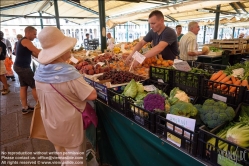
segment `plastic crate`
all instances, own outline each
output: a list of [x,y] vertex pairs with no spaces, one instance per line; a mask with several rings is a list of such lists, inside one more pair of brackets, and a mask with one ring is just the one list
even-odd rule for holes
[[129,99],[128,101],[128,110],[127,115],[130,119],[144,128],[152,132],[153,133],[155,133],[156,127],[156,112],[149,111],[142,108],[133,104]]
[[[181,149],[182,149],[187,153],[191,155],[196,156],[197,154],[198,134],[198,132],[194,131],[192,131],[186,128],[167,119],[166,120],[166,116],[163,116],[158,114],[156,117],[156,134],[166,140],[169,138],[176,137],[181,141],[178,143]],[[167,126],[166,124],[170,125],[173,128],[167,127]],[[186,133],[186,132],[190,134],[188,136]]]
[[[130,97],[127,100],[127,105],[126,110],[127,110],[126,114],[128,118],[129,118],[136,123],[155,134],[155,132],[156,114],[158,113],[150,111],[149,111],[134,104]],[[169,88],[169,84],[159,82],[151,79],[148,79],[142,82],[143,85],[153,85],[160,90],[161,90],[166,93],[166,92]]]
[[206,71],[210,74],[212,74],[220,70],[224,70],[228,67],[225,65],[216,64],[210,63],[205,63],[193,61],[192,62],[188,62],[188,64],[192,67],[193,67],[205,70]]
[[173,87],[178,87],[182,90],[186,92],[188,95],[195,96],[200,96],[201,94],[200,92],[202,80],[203,79],[203,75],[201,74],[192,73],[183,71],[176,70],[172,70],[173,82]]
[[[119,87],[118,89],[114,88],[109,88],[108,90],[107,88],[108,100],[108,105],[115,109],[117,111],[126,116],[126,111],[127,97],[121,94],[123,92]],[[116,96],[118,97],[113,97]]]
[[164,83],[168,83],[171,84],[172,82],[172,69],[160,67],[150,66],[149,74],[149,78],[154,80],[158,80],[157,81],[161,79]]
[[[232,165],[238,165],[249,166],[249,149],[244,148],[237,145],[227,140],[221,138],[215,135],[216,134],[223,129],[230,123],[226,122],[222,124],[211,130],[210,130],[205,126],[200,127],[199,130],[198,147],[199,155],[198,157],[211,164],[216,166],[220,165],[221,160],[228,158],[228,159],[233,160],[235,159],[235,154],[233,157],[230,151],[232,149],[236,149],[238,153],[237,160],[238,161],[234,161],[234,164],[229,163]],[[239,120],[240,113],[242,106],[249,106],[249,104],[245,103],[240,103],[236,110],[236,115],[233,121],[235,122]],[[224,150],[219,148],[218,143],[224,143],[228,144],[228,149],[229,150],[225,151]],[[214,138],[215,144],[213,145],[209,144],[208,142],[210,138]],[[226,158],[225,154],[229,154]]]
[[243,101],[244,102],[249,104],[249,90],[245,90],[244,94]]
[[[230,84],[223,83],[212,81],[209,80],[204,78],[203,81],[202,93],[201,93],[203,97],[216,99],[225,102],[235,108],[242,102],[245,89],[245,87],[238,86]],[[218,87],[222,87],[220,86],[225,85],[227,86],[227,88],[222,90]],[[232,88],[234,87],[236,88],[234,92],[230,92],[231,87]]]

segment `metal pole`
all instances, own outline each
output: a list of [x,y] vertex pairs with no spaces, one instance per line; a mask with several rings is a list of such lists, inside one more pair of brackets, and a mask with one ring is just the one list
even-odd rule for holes
[[234,39],[235,27],[233,27],[232,30],[232,39]]
[[116,42],[115,33],[115,28],[117,27],[114,27],[113,30],[113,38],[115,39],[115,43],[118,43]]
[[106,41],[107,43],[106,38],[106,23],[105,18],[106,20],[105,15],[105,1],[101,0],[98,0],[99,10],[99,17],[100,27],[100,31],[101,35],[100,36],[101,40],[100,38],[101,42],[101,50],[103,53],[106,48],[107,50],[107,46],[106,43],[107,45]]
[[43,13],[39,12],[39,16],[42,17],[40,19],[41,29],[43,29],[43,23],[42,14]]
[[129,26],[127,21],[126,26],[126,42],[128,42],[128,26]]
[[223,39],[223,34],[224,28],[222,28],[221,31],[221,39]]
[[206,31],[206,25],[204,25],[204,29],[203,40],[203,44],[205,44]]
[[150,23],[148,21],[148,32],[149,32],[151,28],[150,27]]
[[59,16],[58,5],[57,1],[58,3],[58,0],[54,0],[54,7],[56,20],[56,24],[58,29],[60,29],[60,25]]
[[[220,12],[216,12],[215,22],[214,33],[214,39],[217,39],[218,32],[219,22]],[[217,5],[216,10],[219,11],[220,11],[220,6],[222,5]]]

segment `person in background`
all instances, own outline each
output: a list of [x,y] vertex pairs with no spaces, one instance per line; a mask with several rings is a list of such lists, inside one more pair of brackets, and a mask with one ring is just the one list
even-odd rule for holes
[[83,125],[82,114],[77,111],[65,98],[67,98],[70,102],[84,112],[87,100],[95,100],[97,97],[97,93],[95,89],[86,82],[80,73],[76,70],[74,66],[65,63],[71,56],[70,50],[73,48],[78,39],[65,36],[57,27],[46,27],[38,34],[38,38],[41,44],[42,49],[38,56],[38,60],[40,64],[36,70],[35,77],[37,92],[41,109],[41,115],[46,133],[48,138],[53,144],[63,165],[66,166],[65,162],[77,162],[78,165],[86,166],[86,137],[85,132],[83,129]]
[[182,26],[181,25],[177,25],[176,27],[176,31],[178,43],[178,45],[181,38],[184,34],[182,34]]
[[180,53],[179,55],[182,60],[189,61],[193,61],[197,60],[198,56],[201,55],[207,54],[209,52],[198,51],[197,36],[200,29],[200,28],[197,22],[190,22],[188,25],[188,33],[187,33],[181,38],[179,46]]
[[239,36],[239,38],[244,38],[245,34],[244,33],[240,33]]
[[111,36],[111,33],[107,33],[107,46],[111,44],[114,44],[115,43],[115,39]]
[[39,55],[40,50],[35,47],[32,42],[36,37],[37,33],[37,31],[34,27],[30,26],[27,26],[24,31],[25,35],[22,39],[18,41],[15,54],[16,54],[16,58],[14,64],[14,70],[17,74],[19,79],[20,85],[20,96],[22,107],[22,114],[26,114],[33,110],[34,108],[28,105],[27,98],[27,90],[29,86],[32,90],[32,94],[36,102],[38,100],[36,92],[34,77],[34,74],[32,70],[30,65],[32,60],[31,56],[38,58],[38,53]]
[[89,40],[89,35],[90,34],[86,33],[86,38],[84,40],[84,45],[87,51],[88,49],[89,51],[89,42],[90,38]]
[[16,36],[18,41],[15,42],[13,52],[12,54],[15,55],[17,42],[23,38],[24,37],[20,34],[19,34]]
[[11,57],[12,53],[12,48],[11,44],[9,40],[4,38],[4,34],[1,30],[0,33],[0,40],[6,45],[6,49],[7,49],[6,55],[10,55]]
[[[151,29],[142,40],[137,43],[132,52],[126,59],[126,64],[130,63],[132,58],[132,56],[135,52],[140,50],[145,44],[152,41],[153,48],[143,55],[147,58],[155,56],[159,55],[157,54],[162,54],[162,58],[166,60],[174,60],[178,54],[178,48],[177,37],[175,32],[176,31],[169,27],[165,27],[164,20],[164,16],[161,11],[157,10],[150,12],[149,18],[149,22]],[[134,65],[134,67],[138,65],[138,62],[134,62],[133,67]]]
[[1,89],[1,94],[4,95],[8,94],[10,92],[9,87],[8,83],[7,85],[7,80],[5,75],[6,73],[6,68],[4,62],[5,62],[6,54],[6,46],[0,39],[0,80],[3,84],[3,89]]
[[6,78],[9,79],[9,78],[13,81],[15,81],[15,78],[14,73],[12,69],[13,61],[12,60],[12,56],[7,56],[5,60],[6,74]]

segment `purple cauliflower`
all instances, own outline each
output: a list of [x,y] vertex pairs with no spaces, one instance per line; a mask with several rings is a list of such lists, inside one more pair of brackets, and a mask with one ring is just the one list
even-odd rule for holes
[[156,109],[163,110],[165,109],[165,98],[162,96],[158,94],[148,94],[144,99],[144,107],[146,110],[153,111]]

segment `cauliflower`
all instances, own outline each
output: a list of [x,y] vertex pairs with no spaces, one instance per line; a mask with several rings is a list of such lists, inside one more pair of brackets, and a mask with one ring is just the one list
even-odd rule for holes
[[242,78],[244,76],[244,72],[245,72],[244,68],[239,68],[232,70],[232,76]]
[[144,107],[145,109],[150,111],[154,111],[155,109],[164,110],[165,106],[165,98],[162,96],[158,94],[148,94],[144,99]]
[[190,116],[192,117],[196,115],[197,115],[198,111],[191,103],[183,102],[184,101],[180,101],[170,107],[170,114],[172,114],[186,117],[190,117]]
[[235,116],[235,112],[233,108],[229,106],[227,106],[227,104],[221,101],[217,101],[217,102],[212,99],[206,99],[202,106],[198,104],[194,106],[199,110],[201,120],[210,128],[214,128],[223,123],[227,121],[232,121]]
[[174,105],[176,102],[181,101],[188,102],[189,104],[190,100],[190,99],[186,93],[178,88],[179,87],[175,87],[175,88],[171,90],[169,100],[170,105]]

